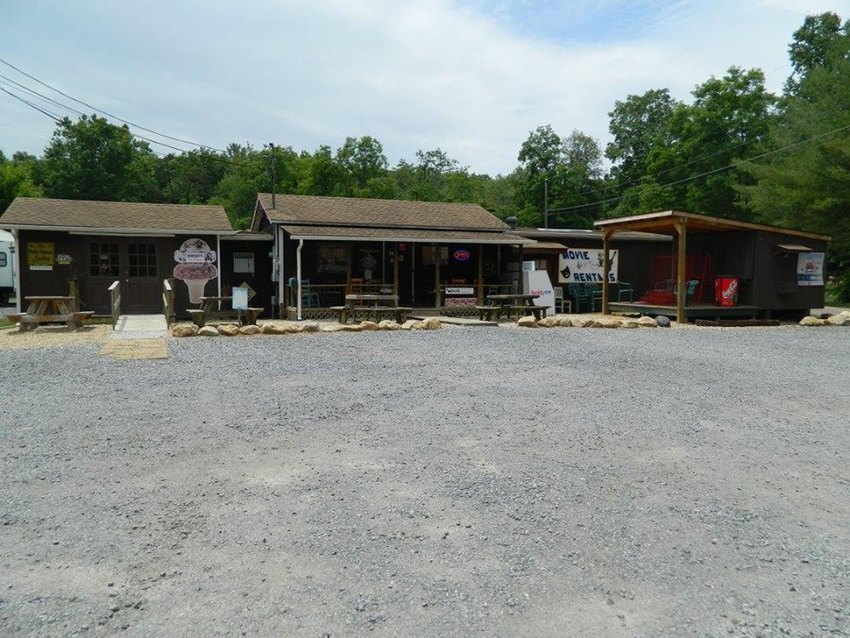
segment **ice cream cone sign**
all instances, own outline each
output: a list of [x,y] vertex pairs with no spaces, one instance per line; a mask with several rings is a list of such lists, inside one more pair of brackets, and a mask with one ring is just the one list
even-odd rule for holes
[[189,239],[182,244],[179,250],[175,251],[174,258],[178,262],[173,271],[174,277],[185,282],[188,288],[190,303],[199,304],[203,295],[206,283],[211,279],[215,279],[218,275],[218,271],[214,263],[216,259],[216,252],[209,249],[209,245],[201,239]]

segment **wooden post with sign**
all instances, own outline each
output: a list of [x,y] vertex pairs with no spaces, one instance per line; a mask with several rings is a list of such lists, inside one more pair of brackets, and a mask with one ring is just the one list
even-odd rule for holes
[[478,263],[477,286],[476,292],[477,302],[478,305],[483,305],[483,261],[484,245],[480,244],[478,251]]
[[603,233],[603,271],[602,294],[602,304],[601,311],[603,315],[608,315],[609,297],[609,288],[610,258],[610,252],[609,248],[612,231],[606,229]]

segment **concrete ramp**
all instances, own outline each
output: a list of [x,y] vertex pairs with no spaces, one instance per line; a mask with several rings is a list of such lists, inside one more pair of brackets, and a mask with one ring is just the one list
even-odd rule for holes
[[121,315],[113,333],[113,339],[155,339],[167,337],[168,329],[164,315],[160,314],[154,315]]

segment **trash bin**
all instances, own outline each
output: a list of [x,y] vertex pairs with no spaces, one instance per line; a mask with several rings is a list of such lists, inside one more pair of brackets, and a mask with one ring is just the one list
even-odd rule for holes
[[735,277],[724,276],[715,278],[715,301],[718,306],[733,306],[737,305],[737,300],[739,284],[739,279]]

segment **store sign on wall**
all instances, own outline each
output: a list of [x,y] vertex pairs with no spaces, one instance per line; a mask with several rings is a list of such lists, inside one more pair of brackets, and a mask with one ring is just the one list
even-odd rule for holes
[[53,270],[55,250],[54,242],[27,242],[27,262],[30,270],[35,271],[48,271]]
[[799,286],[824,286],[823,270],[825,254],[822,252],[806,252],[798,254],[797,275],[797,282]]
[[456,249],[453,253],[453,257],[455,261],[460,262],[465,262],[469,260],[471,255],[469,250],[460,248],[461,249]]
[[[559,255],[559,283],[602,283],[604,279],[603,273],[604,269],[604,262],[603,249],[568,249]],[[609,250],[610,259],[609,282],[616,282],[618,278],[618,250]]]
[[234,262],[234,273],[243,273],[254,274],[254,254],[249,252],[234,252],[233,256]]
[[65,254],[57,254],[56,257],[56,265],[69,265],[72,263],[72,259],[71,255]]

